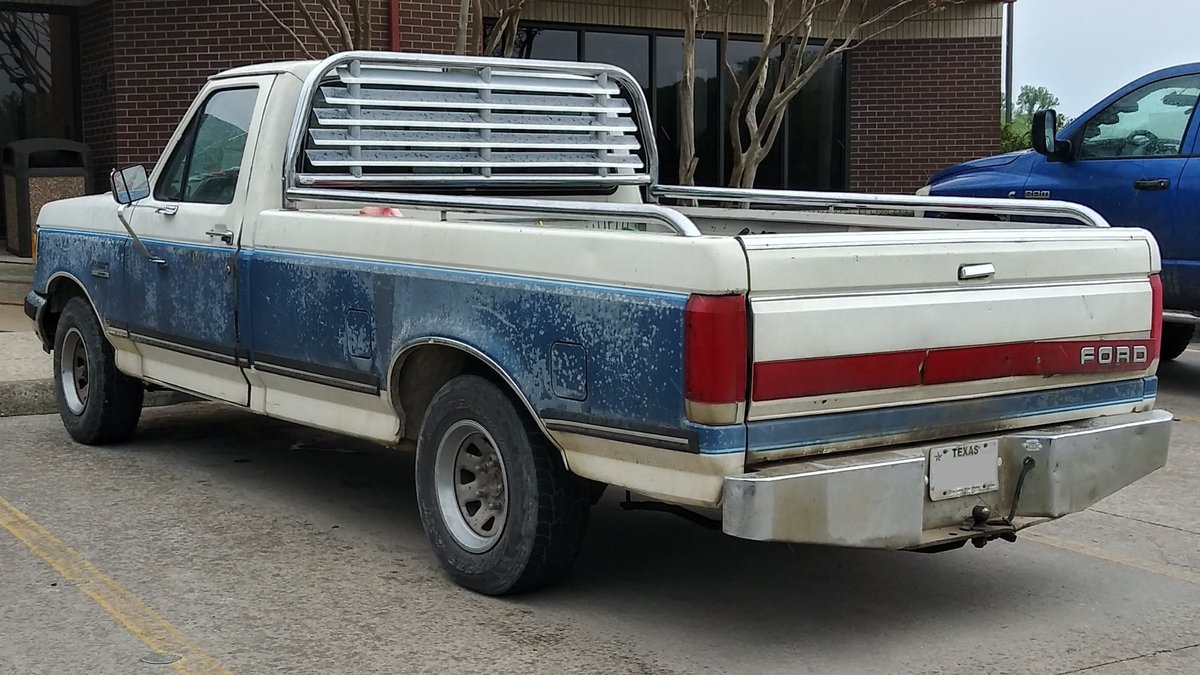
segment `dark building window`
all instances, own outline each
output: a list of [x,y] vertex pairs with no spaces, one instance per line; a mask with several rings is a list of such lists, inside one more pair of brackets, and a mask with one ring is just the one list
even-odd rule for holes
[[[678,180],[680,116],[678,91],[682,75],[682,39],[679,34],[661,31],[620,31],[610,28],[524,24],[517,39],[515,55],[525,58],[592,61],[615,64],[629,71],[641,83],[651,108],[660,158],[660,181],[672,184]],[[773,148],[758,170],[755,187],[838,190],[846,188],[847,121],[846,64],[843,56],[830,61],[791,102]],[[694,181],[701,185],[725,185],[734,162],[728,134],[728,117],[736,91],[726,74],[720,42],[716,37],[700,37],[696,44],[695,123],[698,163]],[[751,37],[730,37],[729,62],[740,75],[749,72],[757,62],[761,43]],[[819,51],[820,46],[810,46],[809,59]]]
[[44,11],[16,11],[4,9],[0,11],[0,147],[21,139],[40,137],[53,137],[78,140],[77,71],[75,52],[75,24],[73,14]]

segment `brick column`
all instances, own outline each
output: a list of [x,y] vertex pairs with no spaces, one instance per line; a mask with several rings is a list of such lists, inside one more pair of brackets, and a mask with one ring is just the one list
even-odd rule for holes
[[948,39],[901,40],[870,42],[850,53],[850,169],[849,184],[850,190],[910,194],[925,184],[931,173],[959,162],[998,152],[1001,90],[1001,43],[999,38],[962,38]]

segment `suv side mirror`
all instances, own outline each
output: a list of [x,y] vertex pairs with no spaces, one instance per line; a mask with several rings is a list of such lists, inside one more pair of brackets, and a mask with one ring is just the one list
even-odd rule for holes
[[110,175],[110,183],[114,200],[119,204],[129,204],[150,196],[150,190],[147,173],[143,165],[131,165],[119,169],[113,170]]
[[1056,111],[1051,109],[1036,112],[1032,119],[1031,140],[1033,148],[1036,152],[1045,156],[1051,161],[1068,161],[1071,157],[1071,145],[1069,141],[1061,141],[1056,138],[1058,123]]

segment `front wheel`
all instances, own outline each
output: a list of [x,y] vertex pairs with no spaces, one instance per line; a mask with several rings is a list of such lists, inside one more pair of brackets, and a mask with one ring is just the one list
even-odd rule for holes
[[139,419],[143,403],[144,387],[140,381],[117,371],[114,350],[103,335],[99,320],[85,299],[76,296],[68,301],[57,323],[53,354],[57,405],[66,430],[75,441],[90,445],[120,442],[132,436]]
[[1183,354],[1193,338],[1196,328],[1194,324],[1164,323],[1160,355],[1161,360],[1166,361],[1174,360]]
[[588,500],[581,481],[567,471],[558,452],[526,421],[507,394],[484,378],[468,375],[455,378],[441,388],[428,406],[417,444],[416,487],[422,523],[442,567],[459,585],[487,595],[504,595],[533,590],[556,581],[570,570],[580,549],[587,522]]

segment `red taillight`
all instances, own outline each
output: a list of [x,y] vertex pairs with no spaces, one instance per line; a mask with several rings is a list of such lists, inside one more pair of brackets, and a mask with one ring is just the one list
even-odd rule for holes
[[727,424],[739,422],[747,390],[747,363],[748,359],[746,299],[743,295],[721,296],[692,295],[687,302],[684,319],[684,380],[689,419],[707,424]]
[[1160,352],[1162,335],[1163,295],[1163,290],[1160,275],[1154,274],[1149,277],[1152,293],[1152,313],[1151,320],[1150,337],[1153,342],[1153,352],[1151,359],[1156,358]]

